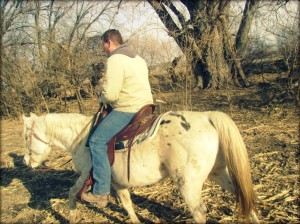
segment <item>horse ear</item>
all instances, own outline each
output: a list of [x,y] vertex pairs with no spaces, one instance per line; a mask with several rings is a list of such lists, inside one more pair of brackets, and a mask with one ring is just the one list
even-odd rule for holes
[[30,112],[30,117],[32,118],[36,118],[38,116],[34,113]]
[[26,117],[23,113],[22,115],[22,119],[24,123],[30,118],[28,117]]
[[30,116],[28,117],[23,114],[22,118],[23,117],[24,124],[28,127],[31,127],[34,120],[37,116],[36,114],[30,112]]
[[32,126],[32,122],[33,122],[31,118],[32,117],[26,117],[24,114],[23,117],[24,127],[31,127]]

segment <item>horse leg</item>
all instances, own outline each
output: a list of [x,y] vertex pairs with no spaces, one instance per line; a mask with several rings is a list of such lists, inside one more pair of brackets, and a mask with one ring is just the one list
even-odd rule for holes
[[79,192],[87,178],[90,174],[90,171],[92,167],[91,157],[89,149],[84,146],[85,142],[83,140],[82,143],[77,146],[77,149],[74,149],[74,153],[72,153],[72,160],[74,165],[76,169],[79,173],[80,175],[74,185],[70,188],[69,193],[69,211],[70,209],[69,219],[71,223],[76,223],[78,220],[78,212],[76,208],[77,196],[76,196],[78,192]]
[[69,207],[70,211],[69,218],[70,223],[76,223],[79,221],[78,218],[78,212],[76,208],[76,204],[77,198],[76,196],[79,191],[82,187],[89,174],[89,171],[85,172],[81,172],[81,174],[74,185],[70,188],[69,193]]
[[[235,195],[235,187],[229,174],[226,166],[222,166],[217,169],[215,169],[210,173],[209,178],[218,184],[224,189],[230,192],[234,195]],[[259,220],[254,210],[251,210],[250,217],[250,222],[253,223],[259,223]]]
[[127,188],[122,187],[114,183],[112,183],[112,184],[118,195],[124,208],[127,212],[130,218],[132,223],[140,223],[140,221],[136,215],[135,211],[134,210],[130,194]]
[[175,181],[182,195],[185,202],[186,202],[195,222],[198,223],[205,223],[206,221],[206,217],[207,209],[204,202],[202,198],[202,188],[206,177],[203,175],[198,171],[191,171],[191,167],[187,166],[185,174],[180,174],[180,171],[177,170]]
[[198,223],[205,223],[206,221],[206,217],[207,209],[203,200],[201,190],[202,192],[203,183],[199,184],[192,183],[190,184],[185,184],[180,188],[181,190],[180,191],[192,215],[195,222]]

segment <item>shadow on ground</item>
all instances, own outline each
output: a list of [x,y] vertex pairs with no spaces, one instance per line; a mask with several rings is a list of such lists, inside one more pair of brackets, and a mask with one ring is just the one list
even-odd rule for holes
[[[69,188],[74,184],[78,176],[74,171],[68,170],[57,170],[42,166],[40,168],[34,169],[28,167],[23,164],[23,157],[10,152],[9,156],[13,159],[14,166],[11,168],[0,168],[1,177],[0,186],[3,187],[8,187],[11,183],[13,179],[17,179],[21,181],[24,186],[29,192],[30,196],[28,207],[38,210],[48,210],[55,218],[55,219],[61,223],[68,223],[68,221],[60,214],[51,208],[52,206],[51,199],[68,199]],[[145,197],[131,193],[132,200],[135,205],[138,206],[140,210],[147,210],[161,220],[165,220],[167,222],[173,220],[178,216],[185,212],[158,203]],[[88,208],[104,216],[113,223],[122,223],[125,222],[117,218],[92,205],[88,205]],[[127,216],[127,212],[121,207],[113,203],[109,203],[108,206],[110,210],[120,213],[124,216]],[[153,223],[153,222],[137,214],[139,219],[144,223]],[[112,188],[112,197],[117,197],[116,193]]]

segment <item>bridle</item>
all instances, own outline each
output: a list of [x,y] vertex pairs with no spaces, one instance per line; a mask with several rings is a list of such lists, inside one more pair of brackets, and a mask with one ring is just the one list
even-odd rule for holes
[[[31,128],[27,128],[26,126],[26,130],[29,131],[28,136],[27,134],[26,139],[29,138],[29,146],[28,148],[29,152],[29,156],[31,160],[32,158],[32,148],[31,150],[32,139],[33,137],[43,143],[50,147],[54,144],[52,144],[42,139],[34,130],[34,125],[35,123],[33,121]],[[86,125],[81,132],[75,139],[71,145],[72,148],[78,141],[79,138],[81,134],[82,134],[92,121],[94,119],[91,119]],[[60,165],[60,167],[72,161],[72,159],[71,159],[62,165]]]
[[[44,140],[40,137],[37,134],[34,130],[33,127],[34,129],[34,121],[31,128],[25,128],[31,132],[28,134],[29,140],[29,144],[30,144],[28,148],[29,150],[29,156],[31,160],[32,158],[32,151],[31,147],[32,141],[32,137],[33,137],[43,143],[51,147],[52,145],[52,144]],[[67,164],[68,163],[73,159],[70,159],[70,160],[61,165],[60,166],[60,167]],[[48,167],[44,167],[47,169],[48,169]],[[41,169],[40,167],[39,170]],[[36,168],[35,170],[37,170]]]
[[47,145],[51,146],[51,143],[45,141],[37,135],[33,128],[34,128],[34,123],[33,121],[32,126],[33,127],[29,128],[26,129],[30,131],[29,135],[29,139],[30,145],[31,147],[32,140],[32,136],[43,143]]
[[31,146],[32,144],[32,139],[33,137],[43,143],[46,144],[46,145],[51,147],[52,144],[44,140],[40,137],[37,134],[34,130],[34,123],[33,121],[31,128],[27,128],[26,126],[26,130],[30,131],[29,132],[26,136],[26,141],[28,137],[29,139],[29,145],[27,145],[27,148],[29,152],[29,156],[30,160],[34,160],[32,158],[32,154],[33,154]]
[[[29,138],[29,148],[28,146],[30,160],[32,160],[32,148],[31,150],[32,139],[33,137],[51,148],[52,144],[42,139],[34,130],[34,125],[35,123],[33,121],[31,128],[27,128],[26,126],[26,130],[30,131],[26,137],[27,138]],[[76,143],[78,141],[79,137],[92,121],[91,119],[86,125],[81,132],[75,139],[71,145],[72,148]],[[72,161],[72,159],[70,159],[70,160],[59,166],[59,167],[63,166]]]

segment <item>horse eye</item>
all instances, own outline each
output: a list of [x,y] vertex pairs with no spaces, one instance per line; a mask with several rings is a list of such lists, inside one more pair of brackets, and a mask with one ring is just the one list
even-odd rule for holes
[[29,139],[27,135],[25,135],[25,140],[28,140]]

